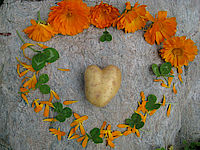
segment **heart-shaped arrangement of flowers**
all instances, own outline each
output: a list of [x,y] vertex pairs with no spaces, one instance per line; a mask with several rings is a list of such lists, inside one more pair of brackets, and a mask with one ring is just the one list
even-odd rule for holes
[[[100,4],[93,7],[89,7],[81,0],[63,0],[52,7],[47,21],[42,20],[38,11],[38,20],[31,20],[32,25],[23,30],[26,35],[31,39],[38,42],[44,42],[49,40],[57,34],[68,35],[72,36],[82,32],[90,26],[91,24],[98,28],[105,30],[99,39],[102,42],[108,42],[112,40],[112,35],[107,30],[110,26],[115,27],[119,30],[123,30],[127,33],[133,33],[138,30],[143,30],[145,40],[152,45],[156,43],[158,45],[162,44],[162,49],[159,50],[161,58],[167,61],[159,66],[156,64],[152,64],[152,70],[156,76],[155,82],[161,82],[161,87],[170,88],[174,77],[173,67],[178,68],[178,77],[181,82],[183,82],[181,77],[182,71],[181,67],[185,65],[187,66],[190,61],[193,61],[198,50],[194,42],[184,36],[179,37],[175,36],[177,23],[175,17],[167,18],[167,11],[160,11],[153,17],[146,9],[147,5],[141,5],[137,3],[133,6],[131,6],[130,2],[126,2],[126,7],[122,13],[120,14],[118,9],[108,4],[101,2]],[[29,62],[29,64],[22,62],[18,59],[17,70],[19,77],[24,77],[19,93],[28,105],[29,104],[28,97],[32,90],[38,90],[43,94],[49,94],[49,101],[41,101],[38,99],[33,100],[32,105],[36,113],[42,111],[44,106],[44,117],[48,117],[42,121],[56,122],[55,121],[63,122],[74,114],[75,120],[69,125],[72,127],[68,135],[68,139],[71,140],[75,139],[79,142],[82,142],[82,146],[86,147],[89,140],[96,144],[103,143],[103,139],[105,139],[110,147],[115,147],[113,141],[121,136],[126,136],[134,132],[139,138],[140,134],[139,130],[145,125],[146,117],[154,114],[162,105],[162,107],[167,106],[167,114],[168,118],[170,114],[171,104],[167,105],[165,97],[164,94],[162,102],[156,102],[157,100],[156,96],[151,93],[146,100],[143,92],[140,93],[141,97],[141,102],[138,102],[139,105],[135,112],[131,115],[131,118],[127,118],[124,124],[118,124],[117,128],[125,128],[125,131],[113,131],[110,124],[106,125],[105,120],[100,128],[94,127],[90,132],[86,132],[82,122],[88,119],[88,116],[81,116],[73,111],[68,107],[63,108],[63,105],[69,105],[79,101],[64,101],[63,104],[57,101],[53,103],[53,99],[59,100],[60,98],[56,92],[47,84],[49,77],[47,74],[39,74],[40,71],[46,66],[58,60],[60,56],[57,50],[39,43],[35,44],[27,43],[23,40],[18,31],[17,33],[23,44],[21,48],[23,51],[24,56]],[[67,134],[59,129],[50,128],[49,130],[52,134],[57,135],[59,141],[61,137]],[[30,49],[36,54],[31,58],[27,57],[25,53],[26,48]],[[55,112],[57,115],[53,117],[48,116],[50,110]],[[174,83],[173,88],[174,94],[178,93]],[[61,71],[70,71],[69,69],[61,68],[57,69]],[[32,77],[25,76],[28,72],[32,72]],[[20,72],[20,65],[27,69]],[[80,134],[76,131],[80,128]]]

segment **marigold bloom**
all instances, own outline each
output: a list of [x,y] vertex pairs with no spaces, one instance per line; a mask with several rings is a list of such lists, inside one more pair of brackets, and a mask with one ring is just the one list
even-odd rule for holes
[[114,143],[112,141],[117,138],[123,135],[120,131],[112,131],[111,129],[111,125],[109,124],[106,129],[104,129],[107,123],[105,122],[107,121],[104,121],[100,129],[100,136],[98,136],[102,138],[104,136],[106,139],[109,146],[113,148],[115,147]]
[[148,29],[144,35],[145,39],[148,43],[152,45],[156,42],[158,45],[166,39],[167,39],[175,35],[176,31],[176,25],[177,27],[176,19],[175,17],[169,18],[167,18],[167,11],[160,11],[159,10],[158,15],[159,16],[155,15],[155,20],[149,13],[145,16],[149,16],[147,17],[150,21],[154,22],[153,23],[152,27]]
[[49,129],[49,130],[52,134],[57,135],[58,140],[61,140],[61,138],[63,135],[64,137],[66,133],[62,131],[61,132],[59,127],[57,131],[57,129],[50,128],[52,129]]
[[48,21],[58,33],[60,33],[64,35],[75,35],[83,31],[83,29],[87,29],[89,26],[89,19],[90,9],[86,4],[81,1],[83,0],[64,0],[62,1],[57,3],[58,6],[54,6],[49,9],[53,10],[49,13],[49,16]]
[[[181,68],[183,65],[188,65],[189,61],[193,61],[195,57],[196,54],[197,56],[197,47],[194,42],[190,39],[186,39],[186,37],[184,36],[180,37],[173,37],[169,39],[166,40],[163,44],[163,49],[160,50],[161,54],[161,56],[166,62],[170,62],[172,66],[176,67],[179,70],[181,70]],[[181,72],[183,71],[179,71]]]
[[91,7],[90,13],[91,23],[92,24],[98,28],[103,28],[110,27],[114,20],[120,15],[119,10],[111,5],[102,2],[100,4],[95,6],[96,7]]
[[134,32],[138,30],[143,28],[146,24],[147,20],[148,21],[146,17],[146,8],[145,10],[146,5],[143,5],[139,6],[138,2],[135,4],[133,8],[131,8],[130,3],[131,2],[127,2],[126,5],[126,9],[124,13],[118,18],[114,21],[113,26],[117,26],[117,28],[118,30],[123,29],[125,29],[125,33]]
[[31,22],[32,26],[30,26],[23,30],[23,32],[25,32],[28,36],[31,39],[35,41],[37,41],[44,42],[50,40],[52,36],[54,36],[56,33],[53,29],[50,24],[45,25],[45,24],[38,22],[40,21],[36,22],[36,21],[32,19],[30,22]]

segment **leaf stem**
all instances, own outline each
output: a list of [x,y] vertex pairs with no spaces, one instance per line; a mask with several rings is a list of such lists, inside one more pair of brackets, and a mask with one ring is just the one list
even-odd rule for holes
[[40,11],[37,12],[38,16],[38,22],[39,22],[43,24],[47,24],[46,23],[45,21],[41,19],[40,12]]
[[168,81],[165,76],[162,77],[166,80],[166,81],[168,85]]
[[[18,36],[24,45],[26,43],[22,38],[17,29],[16,32]],[[33,51],[36,52],[41,53],[41,51],[36,50],[30,46],[27,47],[29,48]]]

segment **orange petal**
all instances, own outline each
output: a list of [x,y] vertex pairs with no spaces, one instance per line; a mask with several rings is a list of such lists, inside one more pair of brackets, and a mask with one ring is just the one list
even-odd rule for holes
[[175,84],[173,84],[173,91],[176,95],[177,93],[177,91],[175,87]]
[[163,82],[163,83],[165,82],[161,79],[155,79],[154,82]]
[[68,138],[69,140],[70,138],[75,132],[75,128],[72,128],[69,133]]
[[178,77],[181,83],[183,83],[182,79],[181,74],[178,74]]
[[58,70],[63,71],[70,71],[70,69],[58,68],[57,67]]
[[121,124],[117,125],[118,128],[125,128],[129,127],[129,125]]
[[73,114],[76,119],[80,118],[80,116],[76,113]]
[[164,83],[161,83],[161,87],[162,86],[166,88],[170,88]]
[[111,126],[110,124],[107,126],[107,130],[111,130]]
[[171,110],[171,104],[169,104],[167,111],[167,117],[169,117]]
[[65,105],[69,105],[77,102],[79,101],[64,101],[63,104]]
[[51,91],[56,99],[59,100],[60,99],[58,95],[55,91],[51,90]]
[[75,139],[80,137],[80,136],[76,134],[74,135],[70,138],[68,139]]
[[156,112],[156,109],[155,109],[151,111],[150,111],[149,115],[151,116],[152,115]]
[[47,119],[43,119],[43,121],[51,122],[55,122],[58,121],[54,118],[49,118]]
[[110,140],[107,140],[109,146],[113,148],[115,147],[114,143]]
[[21,96],[25,101],[28,105],[29,105],[27,97],[23,94],[21,94]]
[[163,99],[162,106],[165,106],[166,100],[165,95],[163,95]]
[[37,45],[44,49],[48,48],[48,46],[38,43],[37,44]]
[[88,140],[88,137],[86,136],[82,143],[82,147],[85,148],[87,144]]
[[139,129],[138,131],[136,128],[136,133],[137,137],[140,137]]
[[101,130],[103,130],[105,127],[107,123],[108,122],[104,121],[100,129]]
[[181,67],[178,67],[178,73],[181,74],[182,74],[183,71]]
[[140,94],[140,95],[142,99],[143,102],[145,100],[145,96],[143,90]]
[[79,122],[75,120],[76,121],[73,121],[70,125],[71,127],[75,126],[79,124]]
[[60,141],[61,139],[61,135],[57,135],[58,140]]
[[83,136],[78,139],[77,138],[77,142],[81,142],[85,137],[86,136]]
[[51,91],[50,94],[49,102],[52,102],[53,98],[53,95]]
[[34,110],[36,113],[40,112],[42,110],[43,106],[43,104],[39,104],[41,105],[36,106]]
[[132,133],[131,131],[126,131],[122,134],[125,136],[126,136]]
[[49,105],[46,105],[43,116],[46,117],[50,116],[49,115]]
[[121,137],[122,133],[119,131],[116,131],[112,132],[113,137],[114,136],[116,136],[120,135]]
[[24,57],[28,59],[29,60],[31,60],[31,58],[30,58],[25,55],[25,48],[30,47],[28,46],[33,46],[35,45],[30,43],[27,43],[23,44],[21,48],[23,51],[23,53]]
[[80,130],[82,135],[85,135],[86,133],[84,128],[82,124],[80,124]]

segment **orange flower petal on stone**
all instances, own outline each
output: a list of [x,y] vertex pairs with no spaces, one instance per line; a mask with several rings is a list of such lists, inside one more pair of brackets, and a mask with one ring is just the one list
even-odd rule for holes
[[121,124],[117,125],[118,128],[125,128],[129,127],[129,125]]
[[111,5],[102,2],[100,4],[95,6],[96,7],[91,7],[90,13],[91,23],[92,24],[98,28],[104,28],[108,27],[107,28],[111,26],[114,20],[120,15],[119,10]]
[[105,127],[107,123],[108,122],[104,121],[100,129],[101,130],[103,130]]
[[86,136],[83,136],[78,139],[77,138],[77,142],[81,142],[85,137]]
[[163,99],[162,106],[165,106],[166,100],[165,95],[163,95]]
[[161,87],[162,86],[166,88],[170,88],[164,83],[161,83]]
[[64,101],[63,104],[65,105],[69,105],[77,102],[79,101]]
[[126,136],[132,133],[132,131],[126,131],[122,134],[125,136]]
[[82,147],[85,148],[88,142],[88,138],[89,140],[88,136],[86,136],[82,143]]
[[181,75],[182,74],[178,74],[178,77],[181,83],[183,83],[183,81]]
[[28,105],[29,105],[27,97],[26,98],[25,94],[21,94],[21,96],[25,101]]
[[68,138],[69,140],[71,137],[75,132],[75,128],[72,128],[69,133]]
[[54,122],[58,121],[54,118],[49,118],[47,119],[43,119],[43,121],[50,122]]
[[136,128],[136,133],[137,137],[140,137],[139,129],[138,131]]
[[58,95],[55,91],[51,90],[51,92],[58,101],[60,99]]
[[69,138],[70,139],[75,139],[80,137],[80,136],[76,134],[74,135]]
[[50,116],[49,115],[49,105],[46,105],[43,116],[46,117]]
[[[153,45],[155,42],[156,41],[158,45],[166,39],[167,39],[175,35],[176,31],[176,25],[177,27],[176,19],[175,17],[169,18],[167,18],[167,12],[165,11],[159,11],[157,16],[156,14],[154,21],[153,19],[153,24],[151,28],[150,27],[144,35],[145,39],[149,44]],[[150,16],[149,14],[148,16]]]
[[110,140],[107,140],[108,145],[113,148],[115,147],[114,143]]
[[140,95],[142,99],[142,101],[145,101],[145,96],[143,90],[140,94]]
[[25,32],[29,38],[35,41],[39,41],[44,42],[50,40],[52,36],[54,36],[56,33],[50,24],[48,24],[46,25],[39,22],[36,22],[36,21],[32,19],[31,22],[32,25],[23,30],[23,32]]
[[176,95],[177,93],[177,91],[175,87],[175,84],[173,84],[173,91]]
[[78,113],[73,113],[73,114],[76,119],[80,118],[80,115],[76,114]]
[[37,43],[37,45],[44,49],[48,48],[49,47],[43,44]]
[[23,53],[24,57],[28,59],[29,60],[31,60],[31,58],[30,58],[25,55],[25,48],[30,47],[28,46],[33,46],[35,45],[30,43],[27,43],[23,44],[21,48],[23,51]]
[[29,89],[34,89],[36,84],[37,84],[37,81],[35,73],[34,73],[33,77],[29,79],[29,80],[24,83],[23,87],[27,87],[27,85]]
[[57,67],[58,70],[63,71],[70,71],[70,69],[58,68]]
[[169,117],[171,110],[171,104],[169,104],[167,111],[167,117]]
[[81,0],[64,0],[62,1],[57,3],[57,6],[54,6],[49,9],[53,10],[49,13],[48,23],[49,22],[57,32],[62,34],[65,35],[75,35],[79,33],[83,32],[83,30],[89,28],[90,21],[89,20],[90,8]]
[[86,134],[85,130],[82,124],[81,123],[80,128],[81,134],[84,135]]

